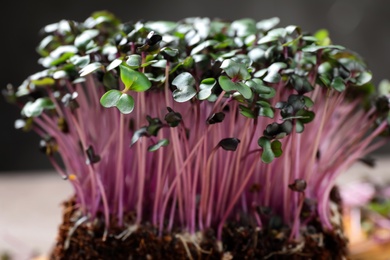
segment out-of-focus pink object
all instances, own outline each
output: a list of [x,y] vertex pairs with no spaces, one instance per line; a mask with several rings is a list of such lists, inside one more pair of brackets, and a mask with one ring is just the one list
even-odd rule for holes
[[354,181],[346,184],[340,189],[340,193],[343,201],[344,206],[349,207],[358,207],[362,206],[366,204],[372,199],[375,194],[375,188],[373,184],[368,182],[357,180],[359,181]]

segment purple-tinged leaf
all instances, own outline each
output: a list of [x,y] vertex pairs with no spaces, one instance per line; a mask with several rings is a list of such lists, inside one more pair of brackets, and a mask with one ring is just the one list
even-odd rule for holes
[[240,142],[240,140],[236,138],[223,138],[217,145],[225,150],[230,151],[234,151],[236,150],[238,145]]
[[214,124],[223,122],[223,121],[225,117],[225,113],[221,112],[216,112],[218,113],[215,113],[208,117],[207,121],[206,119],[207,124]]
[[307,186],[307,184],[305,180],[301,179],[297,179],[292,183],[287,186],[292,190],[298,192],[304,192]]
[[99,155],[95,154],[93,146],[90,145],[87,149],[86,152],[87,156],[87,160],[86,163],[89,164],[93,164],[99,162],[101,159]]

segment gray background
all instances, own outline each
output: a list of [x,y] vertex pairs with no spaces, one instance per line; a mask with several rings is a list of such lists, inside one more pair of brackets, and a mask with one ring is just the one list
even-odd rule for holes
[[[141,1],[97,0],[70,0],[66,1],[46,0],[39,1],[8,1],[6,6],[2,6],[0,18],[1,41],[0,88],[4,88],[9,83],[17,86],[29,75],[42,69],[37,63],[38,56],[35,49],[41,39],[38,33],[41,28],[50,23],[57,22],[62,19],[71,19],[83,22],[92,12],[100,10],[107,10],[112,12],[124,22],[131,20],[135,21],[140,19],[155,20],[178,20],[186,17],[199,16],[215,18],[224,18],[230,20],[249,17],[260,20],[276,16],[281,19],[281,26],[286,26],[291,24],[298,25],[305,31],[314,32],[325,27],[330,33],[333,43],[345,46],[355,51],[364,57],[374,75],[374,84],[385,78],[390,78],[390,0],[330,0],[324,1],[302,0],[240,0],[200,0],[194,1],[183,0],[157,1],[145,0]],[[33,133],[25,133],[14,129],[13,125],[19,114],[18,108],[8,105],[1,96],[0,101],[0,172],[32,170],[36,171],[52,168],[45,156],[38,151],[39,138]],[[390,153],[390,147],[384,147],[375,153]]]

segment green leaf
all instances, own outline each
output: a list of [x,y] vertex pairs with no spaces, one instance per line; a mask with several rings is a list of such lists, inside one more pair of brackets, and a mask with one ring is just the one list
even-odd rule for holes
[[49,55],[50,49],[51,49],[57,44],[53,35],[48,35],[42,39],[37,48],[37,52],[43,57],[45,57]]
[[298,26],[294,25],[290,25],[285,28],[285,29],[288,35],[289,34],[293,34],[295,32],[300,35],[301,33],[301,28]]
[[68,78],[69,75],[68,74],[66,70],[58,70],[54,72],[52,76],[54,80],[55,79],[64,79]]
[[379,203],[380,202],[372,202],[368,204],[368,209],[378,213],[382,215],[383,216],[388,216],[390,213],[390,199],[388,199],[383,202]]
[[110,12],[108,11],[96,11],[90,16],[92,17],[94,21],[93,22],[94,26],[100,25],[104,23],[105,23],[107,27],[108,23],[111,26],[117,26],[120,24],[120,20],[116,18],[117,17]]
[[309,35],[305,36],[303,36],[302,39],[307,42],[317,42],[318,40],[316,37]]
[[286,64],[282,62],[275,62],[268,67],[267,72],[268,72],[266,76],[263,79],[263,81],[270,83],[278,83],[281,79],[279,72],[282,69],[287,68],[287,64]]
[[195,61],[194,63],[194,58],[192,56],[188,56],[187,59],[186,57],[182,63],[183,67],[187,70],[191,69],[194,65]]
[[223,61],[220,67],[222,69],[223,69],[228,76],[233,79],[244,80],[246,80],[250,78],[250,75],[247,68],[245,64],[237,62],[231,59],[227,59]]
[[358,77],[356,83],[356,85],[360,86],[365,84],[371,81],[372,77],[372,74],[371,73],[367,71],[363,71]]
[[117,89],[118,87],[118,81],[116,77],[110,72],[106,72],[103,77],[103,84],[106,88],[111,89]]
[[177,23],[169,21],[150,21],[152,22],[148,22],[144,25],[152,31],[154,31],[162,35],[165,34],[172,32],[178,25]]
[[126,59],[126,64],[132,69],[137,69],[141,66],[142,60],[141,56],[137,54],[132,54],[134,55],[129,55],[127,61]]
[[193,98],[196,94],[196,90],[194,87],[195,83],[195,79],[194,78],[191,74],[187,72],[184,72],[180,74],[172,81],[172,85],[176,86],[178,88],[177,89],[173,91],[173,97],[175,101],[180,102],[185,102]]
[[135,131],[134,132],[132,138],[131,137],[130,147],[134,145],[141,137],[146,136],[148,135],[146,127],[143,127]]
[[297,133],[301,133],[303,132],[305,127],[304,128],[304,124],[299,120],[296,120],[295,124],[295,128]]
[[262,107],[264,106],[260,107],[259,112],[259,116],[263,116],[271,118],[271,119],[274,118],[274,110],[270,107]]
[[380,96],[381,95],[386,96],[390,94],[390,81],[388,79],[384,79],[380,81],[378,87],[378,91]]
[[343,92],[346,88],[346,86],[343,79],[339,76],[334,78],[331,84],[331,87],[335,89],[335,90],[339,92]]
[[101,97],[100,102],[102,106],[108,108],[116,106],[122,94],[122,92],[118,90],[109,90]]
[[253,46],[257,38],[255,34],[250,34],[252,35],[247,35],[249,36],[245,37],[244,41],[245,45],[249,47],[249,46]]
[[332,64],[330,62],[326,61],[326,62],[321,63],[318,68],[318,73],[321,74],[327,74],[332,72],[333,68]]
[[83,77],[94,72],[102,69],[103,67],[103,65],[102,64],[98,62],[93,62],[95,63],[91,63],[84,67],[80,70],[80,76]]
[[255,91],[256,93],[261,94],[270,94],[271,92],[271,88],[265,85],[261,79],[251,79],[245,82],[246,86],[247,85]]
[[320,74],[319,79],[320,84],[321,84],[326,87],[329,87],[331,83],[331,80],[329,76],[325,74]]
[[195,47],[193,48],[190,54],[191,56],[198,53],[211,46],[218,44],[218,41],[214,40],[206,40]]
[[265,50],[261,49],[263,48],[256,47],[249,51],[248,54],[249,57],[252,61],[260,63],[261,61],[265,59]]
[[299,36],[292,40],[283,44],[282,46],[285,47],[295,46],[298,45],[299,41],[302,37],[302,35],[299,35]]
[[150,136],[157,136],[159,131],[163,126],[163,125],[160,119],[158,118],[153,118],[148,115],[146,116],[148,123],[149,123],[147,127],[146,126],[147,134]]
[[147,77],[142,73],[134,70],[125,65],[121,64],[120,67],[120,74],[122,82],[125,84],[125,88],[126,90],[130,90],[138,92],[142,92],[147,90],[151,87],[151,83]]
[[176,58],[178,55],[179,54],[179,50],[177,49],[173,49],[169,47],[163,47],[160,52],[163,56],[165,59],[169,59]]
[[87,66],[90,62],[90,57],[89,55],[83,56],[75,55],[70,58],[69,61],[76,66],[83,67]]
[[296,113],[296,117],[300,119],[298,120],[304,124],[306,124],[310,122],[314,119],[315,115],[316,114],[312,111],[307,110],[304,109],[300,110]]
[[47,67],[51,66],[55,66],[64,62],[73,56],[78,52],[78,48],[72,45],[60,45],[54,50],[50,53],[50,56],[45,58],[46,60],[43,61],[44,66]]
[[238,92],[246,99],[250,99],[252,97],[252,93],[251,88],[243,83],[240,82],[236,83],[232,82],[232,80],[226,76],[220,76],[218,80],[219,83],[222,89],[227,92],[237,91]]
[[167,139],[162,139],[160,140],[155,144],[148,147],[148,151],[153,152],[164,146],[170,145],[169,144],[169,140]]
[[291,75],[291,78],[294,89],[300,94],[304,94],[313,90],[314,90],[314,88],[310,83],[306,77],[302,77],[294,74],[295,75]]
[[266,35],[277,36],[281,38],[285,38],[288,32],[288,30],[287,32],[288,27],[284,28],[280,27],[281,28],[276,28],[272,29],[266,33],[268,34]]
[[259,45],[266,44],[268,43],[277,41],[280,38],[276,35],[265,35],[265,36],[260,38],[260,40],[256,43]]
[[271,144],[271,148],[273,152],[275,157],[280,157],[282,154],[283,153],[282,148],[282,143],[278,140],[274,140]]
[[[235,49],[227,52],[223,51],[221,51],[217,53],[210,53],[210,55],[213,59],[218,60],[223,60],[234,57],[240,51],[239,49]],[[214,47],[216,48],[220,46],[218,45]]]
[[39,86],[43,86],[54,85],[55,81],[53,78],[45,77],[46,78],[36,79],[38,80],[33,80],[31,81],[34,85]]
[[[230,59],[232,60],[239,64],[245,65],[244,66],[244,68],[247,68],[251,66],[253,62],[248,56],[249,55],[241,54],[236,54]],[[239,50],[234,50],[237,52],[239,52]]]
[[336,45],[318,46],[320,45],[310,45],[312,46],[307,46],[302,49],[303,52],[316,52],[320,50],[332,49],[336,49],[341,50],[346,49],[342,46]]
[[314,36],[317,40],[318,45],[325,46],[327,46],[331,44],[331,41],[329,37],[329,32],[325,29],[319,29],[314,35]]
[[210,97],[211,93],[212,95],[212,90],[213,88],[216,84],[216,80],[213,78],[205,78],[207,79],[203,79],[200,85],[200,90],[198,94],[198,99],[201,100],[205,100]]
[[94,29],[90,29],[84,31],[79,35],[76,37],[74,43],[77,48],[81,48],[86,46],[92,39],[99,35],[99,30]]
[[[292,27],[290,27],[285,28],[276,28],[269,31],[267,33],[263,38],[262,36],[258,42],[259,45],[264,44],[266,44],[272,42],[277,41],[280,39],[285,39],[288,32],[290,32]],[[275,48],[277,45],[277,44],[273,44]],[[298,27],[294,27],[293,29],[297,28]],[[287,30],[288,28],[289,30],[289,31]]]
[[270,163],[274,160],[275,156],[275,155],[272,149],[271,143],[269,139],[265,137],[260,137],[258,141],[259,146],[262,147],[263,151],[261,157],[263,162],[266,163]]
[[256,118],[256,116],[254,112],[249,108],[245,106],[241,105],[239,105],[240,111],[240,113],[244,116],[248,118]]
[[142,69],[144,67],[150,66],[148,65],[152,65],[158,62],[158,60],[151,60],[149,61],[141,64]]
[[50,64],[51,66],[55,66],[65,62],[66,61],[73,56],[75,55],[72,53],[64,53],[62,56],[57,59],[53,59]]
[[293,126],[292,121],[290,120],[284,120],[283,123],[279,124],[275,122],[272,123],[268,125],[267,126],[263,133],[265,137],[269,138],[270,139],[280,139],[286,136],[292,132]]
[[[163,59],[161,60],[159,60],[151,64],[152,67],[160,68],[165,69],[167,65],[167,60]],[[172,69],[170,72],[171,75],[172,71]]]
[[256,22],[252,19],[248,18],[244,18],[244,19],[237,20],[232,22],[230,28],[237,37],[245,37],[249,35],[257,33],[256,32]]
[[306,96],[303,96],[305,105],[308,109],[309,108],[313,107],[314,103],[314,101],[310,98]]
[[116,106],[121,113],[124,114],[128,114],[132,112],[134,108],[134,101],[133,97],[125,93],[122,93],[116,105]]
[[276,92],[274,88],[266,86],[262,80],[260,79],[252,79],[245,82],[246,86],[247,85],[257,93],[259,94],[259,96],[265,99],[269,99],[275,96]]
[[279,24],[280,20],[278,17],[273,17],[271,18],[262,20],[258,22],[257,23],[256,25],[257,29],[264,31],[267,31],[273,28],[277,25]]
[[180,113],[176,112],[169,107],[167,107],[168,112],[165,116],[164,119],[170,127],[177,127],[182,121],[182,115]]
[[114,60],[106,67],[106,71],[109,71],[117,67],[123,62],[121,58],[118,58]]
[[44,98],[39,98],[32,102],[33,101],[30,101],[26,103],[21,111],[21,114],[27,117],[36,117],[40,116],[45,109],[53,109],[55,108],[55,104],[47,97],[42,97]]

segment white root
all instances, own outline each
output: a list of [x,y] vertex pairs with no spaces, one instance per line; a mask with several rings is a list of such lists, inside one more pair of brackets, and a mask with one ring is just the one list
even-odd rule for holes
[[276,251],[271,253],[264,257],[264,259],[268,259],[273,256],[276,255],[287,255],[296,253],[301,252],[305,245],[305,242],[303,241],[296,246],[292,248],[286,249],[287,248],[282,248],[284,249],[280,251]]
[[186,251],[189,258],[190,259],[192,260],[193,258],[188,247],[188,243],[190,243],[194,245],[197,249],[200,252],[206,254],[210,254],[213,252],[202,249],[199,244],[203,240],[203,236],[201,232],[197,232],[196,234],[191,234],[187,233],[181,234],[176,234],[176,237],[180,239]]
[[126,240],[128,237],[138,229],[138,225],[130,225],[129,227],[118,235],[115,236],[116,239],[122,239],[122,241]]
[[87,216],[83,216],[76,221],[74,225],[71,229],[69,229],[67,238],[66,239],[64,245],[65,250],[69,248],[71,238],[74,233],[79,226],[88,220],[88,218]]
[[175,236],[177,237],[181,240],[185,250],[189,259],[192,260],[193,260],[193,258],[189,249],[187,243],[183,237],[184,236],[178,235]]

